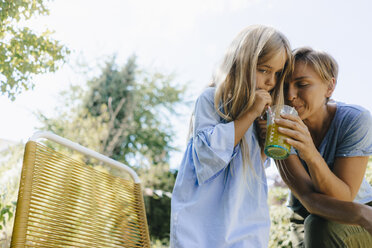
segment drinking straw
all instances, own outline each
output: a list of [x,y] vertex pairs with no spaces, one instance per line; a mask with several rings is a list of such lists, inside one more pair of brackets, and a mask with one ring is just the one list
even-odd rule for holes
[[271,116],[272,112],[270,105],[267,107],[267,110]]

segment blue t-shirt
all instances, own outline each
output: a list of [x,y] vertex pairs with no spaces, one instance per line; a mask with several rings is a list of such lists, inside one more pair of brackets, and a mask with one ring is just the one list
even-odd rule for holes
[[265,172],[261,159],[258,141],[252,125],[245,134],[245,139],[247,140],[251,165],[243,168],[241,148],[239,144],[234,148],[235,133],[234,122],[225,122],[217,113],[214,107],[214,98],[215,88],[210,88],[205,90],[197,100],[195,105],[194,116],[193,135],[188,144],[180,166],[172,196],[171,215],[171,247],[199,248],[238,247],[259,248],[268,246],[270,223],[267,201],[267,186]]
[[[335,115],[329,128],[318,149],[318,150],[331,170],[333,170],[333,167],[336,157],[344,157],[367,156],[372,155],[372,118],[370,112],[359,106],[336,102],[337,106]],[[354,201],[363,204],[372,201],[372,187],[364,178]],[[290,194],[289,206],[295,211],[299,211],[302,207],[301,203],[296,199],[294,195]],[[305,162],[301,159],[300,159],[306,170],[308,170]]]

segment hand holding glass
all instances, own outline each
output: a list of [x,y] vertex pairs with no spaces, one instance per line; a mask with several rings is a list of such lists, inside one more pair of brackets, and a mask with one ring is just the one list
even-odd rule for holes
[[264,151],[266,155],[274,159],[284,159],[288,157],[290,153],[291,149],[291,145],[288,144],[285,140],[288,136],[285,135],[278,132],[279,125],[275,124],[275,119],[281,118],[280,114],[285,114],[298,115],[295,109],[287,105],[276,105],[268,108],[266,112],[267,116],[267,130]]

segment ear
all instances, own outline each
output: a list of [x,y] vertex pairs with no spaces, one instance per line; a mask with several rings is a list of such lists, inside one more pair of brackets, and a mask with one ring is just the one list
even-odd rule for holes
[[326,94],[326,97],[329,98],[331,97],[335,89],[336,83],[335,77],[334,79],[333,76],[331,80],[330,80]]

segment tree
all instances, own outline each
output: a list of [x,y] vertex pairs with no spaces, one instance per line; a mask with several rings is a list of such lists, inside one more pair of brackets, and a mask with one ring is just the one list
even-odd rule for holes
[[[100,74],[87,83],[88,89],[86,90],[81,87],[72,87],[70,91],[64,93],[65,105],[56,110],[57,116],[53,118],[49,118],[39,113],[38,117],[42,124],[41,129],[50,131],[72,140],[133,167],[138,173],[143,186],[157,192],[167,192],[172,190],[175,180],[175,173],[169,171],[169,153],[175,149],[171,146],[171,142],[174,137],[171,116],[177,115],[178,106],[182,104],[183,94],[186,88],[173,85],[173,77],[163,75],[159,73],[150,73],[143,70],[139,70],[136,64],[136,56],[131,56],[123,67],[116,66],[115,57],[106,62]],[[153,239],[169,239],[170,198],[168,192],[164,198],[154,194],[145,196],[149,227]]]
[[[17,144],[10,143],[0,151],[0,247],[9,247],[10,238],[11,236],[14,219],[14,215],[20,178],[23,153],[24,145],[21,143],[15,143]],[[2,142],[0,139],[0,143]]]
[[[39,119],[42,124],[41,129],[52,131],[62,136],[70,139],[133,167],[138,170],[148,170],[153,166],[159,168],[151,172],[160,175],[160,167],[164,166],[164,170],[169,171],[169,153],[175,149],[170,145],[174,135],[171,120],[171,116],[177,115],[177,106],[183,103],[182,99],[185,88],[174,85],[172,76],[166,76],[159,73],[150,73],[137,68],[135,56],[129,58],[124,66],[120,68],[116,64],[114,57],[106,62],[100,74],[87,83],[88,89],[75,86],[69,92],[65,92],[64,95],[67,106],[62,106],[54,112],[59,114],[54,118],[48,118],[39,113]],[[144,179],[152,187],[160,187],[168,192],[173,186],[174,179],[159,180],[153,183],[149,178]],[[165,186],[166,182],[171,182],[172,186]]]
[[0,82],[1,94],[6,95],[11,99],[14,100],[17,94],[34,87],[32,80],[32,76],[38,74],[56,71],[60,63],[65,62],[65,58],[69,51],[67,48],[51,38],[51,32],[47,30],[39,34],[36,33],[28,27],[20,25],[36,15],[48,15],[49,11],[45,5],[46,0],[20,0],[14,1],[4,0],[0,0]]
[[169,114],[175,114],[176,105],[180,100],[183,89],[177,89],[171,85],[172,77],[168,77],[158,73],[150,74],[144,71],[137,71],[137,67],[135,61],[135,57],[129,58],[125,67],[120,70],[116,68],[115,62],[115,58],[107,62],[102,74],[89,82],[89,91],[86,98],[83,101],[83,105],[89,112],[93,116],[100,116],[104,113],[108,113],[108,132],[102,142],[102,153],[129,164],[134,165],[131,161],[135,161],[137,156],[141,154],[150,159],[153,164],[167,161],[169,157],[169,151],[173,149],[169,145],[173,135],[171,125],[168,121]]

